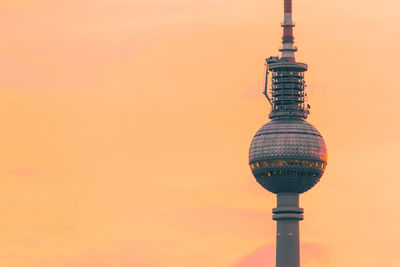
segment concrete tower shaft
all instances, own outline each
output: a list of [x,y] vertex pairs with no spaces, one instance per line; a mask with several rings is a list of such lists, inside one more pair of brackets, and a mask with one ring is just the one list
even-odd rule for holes
[[294,45],[294,41],[293,30],[294,26],[295,26],[292,19],[292,0],[284,0],[284,22],[282,23],[283,31],[282,43],[283,45],[281,49],[280,50],[282,53],[282,58],[287,61],[291,62],[295,62],[295,57],[294,52],[298,51],[297,50],[297,49]]
[[300,252],[299,229],[299,221],[303,219],[303,209],[299,207],[299,195],[295,193],[281,193],[277,195],[277,208],[273,209],[273,219],[277,221],[276,253],[276,267],[300,267]]

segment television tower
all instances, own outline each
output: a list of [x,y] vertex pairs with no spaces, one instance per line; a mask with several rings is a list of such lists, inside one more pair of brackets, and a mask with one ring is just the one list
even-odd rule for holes
[[[250,145],[249,158],[249,164],[256,181],[270,192],[277,194],[277,207],[273,209],[273,220],[277,220],[276,251],[276,267],[300,267],[299,221],[303,219],[303,209],[299,207],[299,195],[311,189],[321,179],[327,164],[327,151],[325,143],[321,135],[317,129],[305,120],[309,114],[309,106],[305,102],[306,95],[305,88],[304,74],[308,67],[305,63],[296,62],[294,53],[298,50],[294,45],[293,29],[295,25],[292,20],[292,0],[284,0],[284,21],[281,25],[283,30],[281,57],[271,57],[266,60],[266,77],[264,93],[271,105],[271,111],[269,115],[270,121],[262,127],[255,135]],[[271,87],[268,91],[268,76],[271,71]]]

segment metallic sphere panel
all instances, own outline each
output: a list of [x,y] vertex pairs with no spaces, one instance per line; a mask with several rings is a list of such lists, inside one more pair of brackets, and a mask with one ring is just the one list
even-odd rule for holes
[[279,119],[273,120],[266,124],[256,133],[250,146],[249,161],[253,174],[259,183],[268,190],[274,193],[291,192],[302,193],[310,189],[317,183],[324,172],[327,162],[327,151],[325,143],[320,133],[309,123],[301,119],[294,119]]

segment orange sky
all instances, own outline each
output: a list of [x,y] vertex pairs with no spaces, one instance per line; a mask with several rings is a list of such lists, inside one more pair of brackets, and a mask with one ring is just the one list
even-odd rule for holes
[[[273,266],[275,226],[270,211],[275,205],[275,196],[262,189],[251,175],[247,162],[249,144],[256,130],[268,121],[268,105],[262,94],[265,57],[279,54],[283,1],[191,0],[36,0],[0,0],[1,41],[0,46],[0,120],[2,127],[0,134],[0,215],[0,266],[5,267],[212,266]],[[305,221],[301,222],[302,254],[303,267],[400,267],[399,244],[400,204],[398,164],[400,145],[398,70],[400,38],[400,4],[395,0],[336,1],[294,0],[295,38],[299,50],[296,60],[310,64],[306,74],[311,112],[310,120],[323,135],[328,147],[329,165],[320,183],[301,197],[301,205],[305,210]]]

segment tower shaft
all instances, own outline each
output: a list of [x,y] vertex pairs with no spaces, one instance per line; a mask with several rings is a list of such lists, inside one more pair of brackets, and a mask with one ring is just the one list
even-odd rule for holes
[[281,193],[277,195],[277,208],[273,209],[273,219],[277,221],[276,253],[276,267],[300,267],[300,251],[299,228],[299,221],[303,219],[303,209],[299,208],[299,194],[295,193]]

